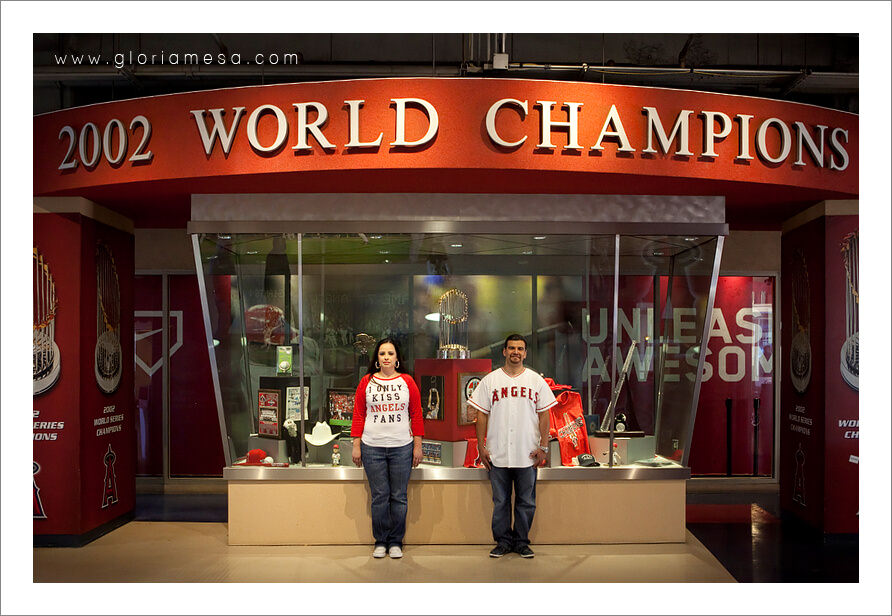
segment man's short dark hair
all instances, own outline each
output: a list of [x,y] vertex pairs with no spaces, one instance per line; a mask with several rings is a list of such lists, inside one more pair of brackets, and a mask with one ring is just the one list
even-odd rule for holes
[[509,341],[523,341],[525,350],[527,345],[525,338],[521,335],[517,334],[510,334],[506,339],[502,348],[506,349],[508,345]]

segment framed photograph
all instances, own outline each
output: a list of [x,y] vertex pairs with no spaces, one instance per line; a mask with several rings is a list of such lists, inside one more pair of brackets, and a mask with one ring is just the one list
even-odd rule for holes
[[260,389],[258,392],[258,436],[266,438],[280,439],[283,421],[282,412],[282,407],[280,403],[280,391],[271,389]]
[[301,397],[300,391],[300,387],[286,387],[286,404],[285,419],[292,419],[299,423],[301,416],[301,409],[303,412],[303,419],[308,421],[308,407],[310,391],[309,385],[303,386],[303,397]]
[[424,420],[445,420],[445,377],[441,375],[425,375],[419,377],[422,412]]
[[354,406],[355,390],[347,388],[332,388],[327,390],[327,400],[329,415],[329,425],[350,426],[352,423],[352,417]]
[[458,380],[459,411],[457,417],[457,422],[459,426],[475,424],[477,416],[477,411],[468,401],[475,389],[487,372],[470,372],[468,373],[458,373]]

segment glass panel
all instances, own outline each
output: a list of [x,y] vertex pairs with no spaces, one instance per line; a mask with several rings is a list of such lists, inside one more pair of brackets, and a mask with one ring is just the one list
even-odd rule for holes
[[774,277],[754,276],[721,276],[718,280],[715,303],[709,335],[708,350],[689,462],[692,475],[750,476],[771,476],[773,472],[774,412]]
[[623,236],[620,243],[619,342],[616,353],[629,366],[627,382],[616,408],[617,421],[614,427],[621,423],[631,437],[623,463],[640,462],[650,465],[681,463],[690,444],[694,418],[692,411],[703,326],[705,321],[717,242],[715,237]]
[[[303,304],[303,368],[309,393],[307,433],[317,421],[328,422],[333,433],[348,429],[349,423],[331,415],[349,394],[366,371],[374,340],[392,336],[401,346],[406,371],[412,372],[416,359],[436,359],[440,345],[439,300],[447,290],[457,289],[467,297],[467,358],[490,358],[494,367],[503,364],[502,347],[506,334],[521,333],[528,339],[527,366],[580,393],[583,413],[589,430],[605,429],[593,440],[595,460],[608,465],[610,431],[618,427],[606,417],[616,380],[628,356],[632,378],[619,393],[617,409],[624,415],[623,438],[640,431],[634,447],[620,442],[618,464],[650,459],[656,452],[677,463],[689,444],[693,387],[691,360],[696,367],[716,238],[622,237],[618,297],[614,299],[616,236],[453,234],[327,234],[300,235],[302,279],[297,277],[298,235],[204,235],[200,239],[224,410],[235,457],[246,455],[249,434],[256,431],[256,399],[261,377],[276,374],[275,345],[297,342],[300,300]],[[620,345],[614,345],[614,301],[622,307],[616,316]],[[676,324],[672,309],[681,308]]]

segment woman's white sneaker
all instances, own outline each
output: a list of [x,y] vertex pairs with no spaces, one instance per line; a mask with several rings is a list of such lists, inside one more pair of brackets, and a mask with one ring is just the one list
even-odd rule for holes
[[389,554],[390,558],[395,559],[401,558],[403,555],[401,548],[398,546],[393,546],[389,548]]
[[375,546],[372,556],[375,558],[381,558],[386,557],[387,551],[385,546]]

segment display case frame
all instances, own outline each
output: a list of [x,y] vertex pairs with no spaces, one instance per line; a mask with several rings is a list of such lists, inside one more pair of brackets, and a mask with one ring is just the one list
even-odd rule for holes
[[[617,321],[617,306],[621,273],[622,269],[620,247],[624,237],[660,236],[665,238],[672,234],[679,238],[712,237],[716,246],[709,256],[708,291],[703,294],[702,328],[697,334],[701,340],[705,334],[714,297],[714,291],[723,240],[728,228],[716,214],[721,208],[720,198],[695,198],[689,198],[693,205],[709,204],[702,208],[708,214],[701,216],[686,217],[696,222],[665,221],[657,223],[621,220],[606,221],[602,220],[579,221],[569,226],[559,220],[549,221],[516,220],[525,216],[515,216],[515,220],[462,220],[456,217],[438,219],[404,216],[400,219],[387,221],[375,220],[359,222],[355,220],[317,220],[289,221],[221,220],[218,215],[229,208],[225,204],[218,208],[202,207],[200,217],[193,206],[193,220],[189,226],[193,241],[206,310],[208,305],[208,282],[202,274],[213,255],[202,255],[200,243],[210,237],[231,237],[237,234],[276,236],[286,238],[300,246],[305,239],[349,234],[361,237],[402,234],[409,234],[413,237],[431,237],[462,234],[503,236],[523,234],[552,234],[559,237],[610,236],[615,244],[613,255],[613,295],[611,338],[622,326]],[[303,247],[296,256],[292,253],[288,267],[289,280],[296,280],[298,299],[298,323],[293,324],[292,338],[297,332],[299,354],[306,349],[300,338],[304,334],[303,311],[304,276],[307,271],[302,260],[305,252]],[[686,397],[685,404],[695,410],[699,379],[695,379],[693,390]],[[617,378],[616,360],[607,358],[611,390]],[[230,434],[223,436],[229,447],[228,465],[237,457]],[[614,198],[627,209],[630,204],[641,203],[641,198]],[[650,209],[668,199],[674,202],[679,198],[649,197]],[[218,411],[221,415],[221,425],[228,426],[223,407],[223,403],[218,393]],[[680,447],[683,457],[675,461],[685,466],[690,447]],[[213,350],[213,338],[209,331],[209,348],[212,364],[217,368]],[[694,413],[690,409],[685,422],[692,428]],[[537,353],[537,337],[533,335],[531,354]],[[698,357],[697,374],[702,374],[703,357]],[[659,361],[660,348],[654,348],[655,361]],[[610,434],[611,450],[615,439],[620,437]],[[299,368],[303,370],[305,361],[298,359]],[[322,268],[326,266],[313,263],[309,267]],[[319,392],[316,398],[326,398],[327,394]],[[225,195],[230,202],[238,196]],[[532,311],[536,314],[535,292]],[[220,195],[212,197],[211,201],[219,201]],[[655,311],[659,306],[655,293]],[[605,466],[614,466],[611,458]],[[563,215],[558,212],[555,218],[560,219]],[[269,233],[274,226],[276,233]],[[684,440],[689,441],[689,433]],[[309,196],[301,195],[304,200]]]

